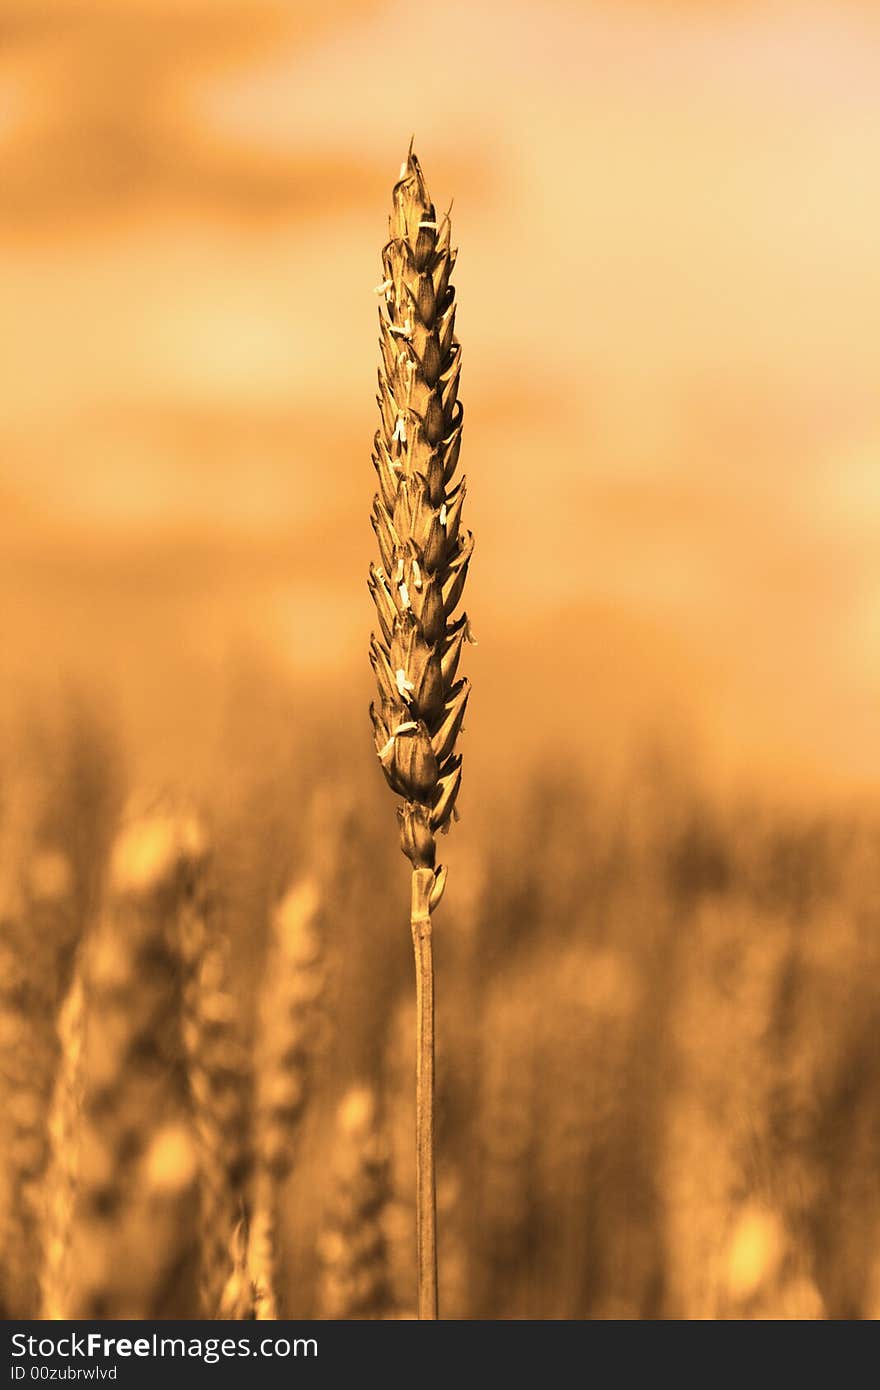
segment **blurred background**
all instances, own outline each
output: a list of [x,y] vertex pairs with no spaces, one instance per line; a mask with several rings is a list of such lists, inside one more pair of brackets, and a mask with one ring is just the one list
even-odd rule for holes
[[[454,201],[469,521],[478,541],[466,597],[475,632],[460,825],[449,840],[450,888],[438,930],[441,1055],[445,1059],[449,1226],[462,1232],[453,1300],[462,1316],[872,1316],[880,1312],[880,1192],[877,944],[880,564],[876,326],[880,319],[880,194],[872,178],[880,117],[880,13],[867,1],[471,0],[427,8],[370,0],[3,0],[0,4],[0,642],[5,919],[19,921],[22,844],[56,848],[69,863],[77,933],[96,915],[106,849],[131,789],[172,786],[197,800],[217,849],[225,931],[251,993],[273,903],[291,880],[313,869],[306,807],[323,788],[346,811],[322,836],[345,835],[358,897],[322,910],[339,991],[324,1058],[327,1116],[350,1082],[367,1079],[395,1111],[391,1041],[410,989],[406,873],[369,733],[370,444],[375,427],[376,285],[392,184],[412,134],[437,206]],[[290,1233],[316,1209],[331,1121],[309,1137],[284,1208]],[[315,1268],[306,1257],[284,1266],[291,1314],[314,1312]]]

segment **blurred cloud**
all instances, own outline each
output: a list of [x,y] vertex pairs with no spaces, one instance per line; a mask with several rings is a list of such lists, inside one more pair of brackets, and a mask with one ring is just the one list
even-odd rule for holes
[[[577,741],[597,682],[627,728],[654,717],[690,721],[714,756],[741,775],[804,777],[854,786],[880,753],[876,644],[880,589],[871,521],[877,506],[876,325],[880,316],[880,195],[870,180],[880,108],[876,12],[861,5],[451,3],[438,12],[393,4],[85,3],[6,5],[0,80],[0,294],[0,436],[5,520],[19,596],[7,660],[63,659],[134,682],[130,663],[173,664],[180,631],[197,627],[213,653],[248,631],[295,667],[355,668],[369,620],[360,586],[369,556],[375,283],[390,182],[413,129],[438,202],[455,201],[470,514],[479,546],[469,590],[487,687],[503,688],[527,620],[548,660],[533,726]],[[136,623],[152,612],[149,650],[113,649],[118,592]],[[582,667],[567,681],[553,667],[553,643],[576,648]],[[505,732],[487,706],[481,735],[498,754]],[[159,622],[160,595],[178,588],[176,624]],[[526,692],[511,691],[505,718],[523,720]],[[79,584],[78,641],[62,638]],[[319,620],[295,635],[306,594]]]

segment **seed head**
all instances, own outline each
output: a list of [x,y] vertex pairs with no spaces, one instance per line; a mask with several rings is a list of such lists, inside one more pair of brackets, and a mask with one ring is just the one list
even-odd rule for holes
[[369,586],[377,611],[380,632],[371,639],[370,657],[380,696],[371,708],[377,755],[390,787],[405,800],[398,813],[402,850],[415,868],[435,868],[435,833],[447,830],[454,815],[462,762],[455,749],[469,695],[469,682],[456,679],[462,643],[471,639],[466,615],[452,618],[462,595],[474,539],[460,524],[466,482],[453,482],[460,450],[463,410],[458,398],[460,347],[455,334],[455,295],[450,280],[457,253],[451,248],[449,216],[438,218],[416,156],[410,150],[394,189],[388,241],[382,252],[383,278],[377,290],[380,296],[379,428],[374,439],[373,462],[379,482],[371,519],[382,563],[371,568]]

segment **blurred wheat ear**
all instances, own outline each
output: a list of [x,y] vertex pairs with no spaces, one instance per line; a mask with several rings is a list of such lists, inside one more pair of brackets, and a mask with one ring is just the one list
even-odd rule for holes
[[60,1051],[59,1065],[52,1093],[47,1122],[49,1150],[44,1200],[43,1257],[41,1275],[41,1318],[49,1320],[65,1319],[70,1291],[70,1239],[78,1182],[79,1128],[83,1086],[82,1065],[84,997],[82,974],[78,964],[67,995],[60,1009],[57,1026]]
[[380,697],[371,707],[377,755],[391,788],[405,799],[398,812],[402,849],[412,864],[411,922],[417,980],[417,1202],[419,1317],[437,1318],[436,1202],[434,1164],[434,996],[431,913],[442,896],[446,871],[436,865],[435,833],[450,828],[461,779],[461,756],[455,751],[469,692],[467,680],[455,680],[462,646],[470,637],[467,615],[452,620],[461,595],[473,546],[473,536],[460,527],[465,481],[453,482],[460,449],[463,410],[457,398],[461,351],[454,332],[455,300],[450,278],[455,261],[448,214],[439,220],[412,147],[394,187],[388,241],[384,247],[380,313],[379,428],[375,437],[373,461],[380,482],[371,513],[382,564],[371,566],[369,585],[381,630],[371,638],[371,659]]
[[240,1008],[231,984],[227,938],[220,933],[206,890],[205,878],[202,874],[191,897],[184,903],[180,915],[180,941],[184,971],[182,1030],[199,1161],[200,1187],[200,1299],[203,1316],[217,1317],[222,1295],[235,1269],[236,1241],[249,1162],[249,1101],[251,1070],[241,1033]]
[[255,1320],[255,1291],[250,1275],[248,1255],[248,1233],[246,1220],[243,1215],[234,1228],[228,1251],[229,1273],[220,1297],[217,1317],[223,1320]]
[[319,1244],[322,1273],[319,1294],[320,1317],[327,1319],[379,1319],[387,1316],[392,1299],[383,1219],[389,1196],[388,1153],[375,1094],[371,1088],[365,1086],[353,1088],[342,1101],[337,1116],[334,1150],[334,1186],[332,1200]]
[[255,1162],[248,1243],[248,1265],[255,1298],[254,1317],[263,1320],[277,1317],[275,1250],[280,1187],[290,1172],[307,1100],[321,1004],[326,981],[319,925],[323,889],[319,877],[305,877],[292,885],[274,912],[258,1007],[255,1080],[256,1110]]
[[[31,1316],[38,1294],[41,1257],[45,1244],[45,1173],[50,1155],[47,1116],[58,1059],[58,1041],[55,1025],[58,998],[64,982],[77,919],[72,905],[72,877],[67,857],[58,850],[38,847],[34,826],[5,825],[0,836],[0,1104],[3,1117],[0,1142],[0,1229],[2,1257],[0,1272],[0,1304],[9,1316]],[[19,807],[6,808],[9,820],[16,821]]]
[[170,805],[156,804],[128,820],[114,846],[104,904],[83,943],[79,971],[62,1023],[65,1056],[56,1093],[53,1139],[61,1150],[75,1137],[75,1158],[69,1163],[63,1152],[55,1155],[59,1184],[56,1218],[68,1222],[63,1279],[51,1279],[43,1297],[57,1309],[63,1298],[67,1317],[151,1317],[184,1310],[196,1235],[188,1218],[198,1186],[198,1158],[190,1123],[177,987],[180,980],[179,915],[202,871],[204,849],[201,828],[191,815]]

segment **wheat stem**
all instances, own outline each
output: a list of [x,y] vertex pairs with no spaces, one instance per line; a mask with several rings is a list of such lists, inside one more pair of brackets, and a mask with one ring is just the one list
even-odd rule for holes
[[436,1195],[434,1129],[435,1064],[434,1047],[434,981],[430,895],[434,875],[428,870],[418,869],[413,871],[411,926],[416,968],[416,1024],[417,1042],[416,1065],[416,1147],[418,1310],[420,1319],[436,1320],[439,1315],[436,1222]]

